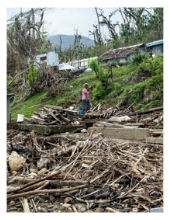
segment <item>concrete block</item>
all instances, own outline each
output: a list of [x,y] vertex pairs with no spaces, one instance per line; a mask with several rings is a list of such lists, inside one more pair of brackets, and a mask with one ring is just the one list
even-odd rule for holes
[[163,212],[163,207],[157,207],[155,208],[151,208],[150,211],[152,213],[159,212]]
[[86,128],[85,127],[85,123],[81,123],[80,125],[69,126],[51,125],[50,126],[46,125],[29,124],[17,124],[17,128],[20,130],[30,131],[35,130],[33,131],[37,134],[44,135],[54,134],[57,133],[61,133],[70,132],[74,131],[79,128],[82,129]]
[[102,133],[103,136],[109,138],[121,139],[130,140],[145,140],[145,138],[150,136],[150,133],[148,128],[104,128],[106,129],[100,128],[96,128],[92,127],[87,129],[90,131],[95,130],[100,133]]
[[161,137],[146,137],[146,143],[160,144],[163,145],[163,138]]

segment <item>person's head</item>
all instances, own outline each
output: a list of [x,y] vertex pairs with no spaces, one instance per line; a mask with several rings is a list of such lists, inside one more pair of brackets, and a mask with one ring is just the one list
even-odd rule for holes
[[84,86],[84,88],[88,88],[88,83],[85,83]]

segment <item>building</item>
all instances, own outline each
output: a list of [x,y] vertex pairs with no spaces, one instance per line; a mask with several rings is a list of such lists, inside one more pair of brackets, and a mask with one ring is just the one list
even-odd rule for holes
[[111,49],[106,52],[97,59],[102,63],[122,62],[126,62],[131,60],[134,56],[134,54],[138,52],[138,54],[142,55],[145,54],[145,45],[141,43],[142,44],[139,44],[131,46],[115,49]]
[[93,59],[97,59],[97,57],[93,57],[91,58],[87,58],[79,60],[77,60],[69,62],[67,63],[77,69],[78,68],[84,67],[88,67],[88,62],[92,60]]
[[35,61],[35,65],[39,67],[40,64],[42,64],[46,63],[48,67],[49,66],[54,67],[54,66],[58,66],[59,64],[59,58],[57,53],[53,51],[51,52],[50,52],[42,54],[36,56]]
[[153,57],[157,56],[161,54],[163,54],[163,40],[160,40],[152,42],[146,44],[146,48],[148,52],[151,52],[152,56]]

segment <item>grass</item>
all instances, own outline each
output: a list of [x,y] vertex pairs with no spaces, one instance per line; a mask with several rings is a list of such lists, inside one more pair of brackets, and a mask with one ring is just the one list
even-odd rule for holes
[[50,98],[47,93],[48,92],[42,92],[35,95],[23,102],[18,104],[11,108],[11,120],[16,122],[17,118],[17,114],[22,114],[26,117],[30,117],[33,113],[36,110],[44,106],[45,105],[54,105],[56,106],[61,104],[67,101],[72,101],[76,100],[77,102],[77,106],[78,108],[81,104],[81,92],[83,87],[86,82],[89,83],[89,88],[95,86],[96,80],[96,78],[95,73],[91,72],[93,73],[84,73],[79,76],[79,77],[68,82],[66,85],[67,88],[70,88],[70,86],[74,86],[73,87],[72,91],[71,89],[66,90],[64,93],[59,95],[54,98]]
[[[144,81],[137,83],[131,82],[130,77],[134,76],[134,75],[138,76],[139,72],[139,66],[130,64],[128,65],[124,65],[118,68],[113,68],[113,82],[110,78],[108,79],[109,83],[107,90],[101,97],[97,98],[95,96],[94,90],[98,82],[96,78],[96,74],[94,72],[88,73],[82,73],[76,78],[67,82],[63,88],[63,92],[59,95],[54,98],[49,97],[48,92],[42,92],[33,96],[24,102],[18,104],[11,108],[11,120],[15,122],[17,118],[17,114],[22,114],[26,117],[30,117],[36,109],[43,107],[45,105],[61,105],[66,102],[71,101],[76,101],[76,109],[81,105],[81,94],[84,83],[89,83],[89,90],[92,101],[93,106],[98,104],[100,102],[102,106],[111,107],[115,107],[119,102],[126,107],[133,102],[135,103],[133,107],[135,110],[146,109],[163,105],[163,74],[153,75]],[[107,69],[103,69],[107,73]],[[70,88],[72,85],[73,89]],[[18,92],[18,97],[20,96]]]

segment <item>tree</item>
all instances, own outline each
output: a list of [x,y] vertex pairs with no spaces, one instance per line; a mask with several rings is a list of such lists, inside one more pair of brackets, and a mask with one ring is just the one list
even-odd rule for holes
[[[7,54],[8,58],[7,59],[11,61],[13,60],[16,65],[15,71],[21,70],[27,66],[27,62],[28,56],[32,60],[34,57],[39,51],[45,39],[42,29],[44,21],[43,22],[45,8],[39,8],[33,9],[32,7],[32,9],[24,13],[22,11],[7,21],[8,22],[7,27],[7,49],[8,47]],[[10,67],[7,62],[7,71],[11,73]],[[15,58],[15,62],[14,60],[11,56]],[[36,22],[35,19],[35,15],[36,17]]]
[[98,60],[97,59],[93,59],[89,61],[88,66],[95,72],[97,80],[98,78],[99,80],[99,75],[98,77],[99,73],[99,67]]
[[103,44],[103,40],[101,34],[100,27],[100,23],[99,18],[100,16],[98,12],[96,7],[95,6],[95,10],[98,22],[98,25],[94,25],[93,23],[93,27],[95,28],[93,31],[89,31],[90,35],[93,35],[94,39],[94,42],[96,46],[100,46],[100,48]]

